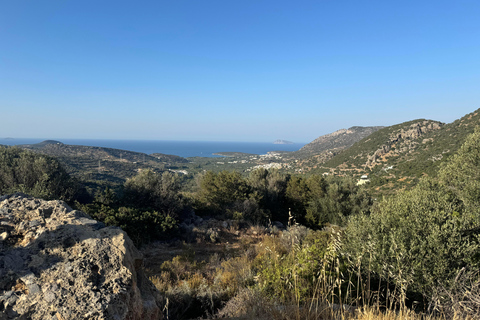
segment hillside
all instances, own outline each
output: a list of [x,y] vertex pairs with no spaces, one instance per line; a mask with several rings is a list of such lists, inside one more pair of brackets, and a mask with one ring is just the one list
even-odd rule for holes
[[341,129],[329,134],[321,136],[304,146],[299,151],[288,153],[288,160],[294,160],[286,165],[288,167],[295,168],[295,172],[308,172],[319,167],[321,165],[329,160],[342,151],[350,147],[355,143],[363,139],[373,133],[385,127],[380,126],[364,127],[359,126],[355,126],[348,129]]
[[356,143],[350,148],[342,152],[324,164],[324,167],[333,168],[349,167],[364,170],[373,169],[377,166],[381,166],[388,162],[387,159],[409,153],[417,147],[420,142],[418,140],[426,134],[431,131],[440,129],[443,123],[435,121],[422,119],[418,119],[392,126],[386,127],[378,131]]
[[355,126],[348,129],[341,129],[329,134],[321,136],[304,146],[299,151],[291,153],[298,157],[304,157],[319,154],[328,151],[338,151],[350,147],[356,142],[361,140],[376,131],[383,128],[382,126],[367,127]]
[[144,161],[145,159],[152,160],[155,158],[165,163],[172,162],[189,162],[186,159],[178,156],[158,153],[155,153],[151,155],[147,155],[143,153],[131,151],[109,148],[89,146],[63,144],[62,142],[53,140],[47,140],[36,144],[20,145],[20,147],[38,151],[52,156],[61,157],[67,156],[70,157],[90,157],[97,160],[108,159],[113,159],[117,158],[122,160],[133,161]]
[[477,110],[447,125],[437,121],[421,119],[410,121],[381,129],[335,156],[314,168],[308,168],[314,172],[323,173],[327,172],[342,175],[352,175],[358,177],[364,174],[369,174],[371,181],[370,187],[378,191],[390,191],[415,185],[419,178],[425,175],[435,175],[440,164],[451,155],[456,152],[465,140],[467,135],[474,132],[475,128],[480,122],[480,112]]
[[64,144],[58,141],[51,140],[47,140],[37,144],[19,145],[18,147],[55,157],[64,164],[68,172],[74,176],[86,178],[86,180],[104,180],[117,183],[123,183],[123,180],[134,175],[140,170],[146,168],[153,168],[159,170],[164,170],[177,163],[188,163],[186,159],[178,156],[161,154],[157,153],[150,155],[142,153],[110,148]]
[[425,141],[419,147],[417,156],[412,161],[412,166],[421,166],[421,164],[426,162],[430,164],[426,166],[430,168],[428,174],[432,174],[436,172],[439,164],[443,162],[458,151],[460,147],[465,141],[468,135],[474,132],[475,128],[480,124],[480,108],[474,111],[457,120],[444,126],[440,130],[430,133],[425,136]]
[[[312,172],[330,172],[329,177],[288,175],[276,170],[258,170],[246,176],[230,171],[206,172],[195,177],[197,188],[182,189],[179,176],[154,170],[140,170],[155,162],[131,162],[141,173],[126,182],[121,193],[100,187],[87,204],[74,203],[80,211],[73,210],[60,201],[46,202],[19,194],[0,197],[0,303],[9,318],[36,316],[43,318],[51,311],[56,319],[78,318],[78,314],[105,314],[104,318],[153,319],[163,313],[166,319],[287,319],[338,319],[336,302],[353,309],[361,305],[357,297],[370,292],[370,283],[386,283],[374,293],[378,305],[364,304],[377,310],[389,305],[384,299],[390,289],[408,281],[410,290],[393,297],[407,308],[410,301],[419,301],[419,311],[429,302],[452,314],[458,311],[458,305],[470,304],[464,319],[479,319],[478,299],[480,295],[478,273],[464,274],[464,270],[479,270],[480,260],[477,254],[479,245],[478,189],[480,132],[467,136],[479,122],[480,112],[474,112],[448,125],[432,120],[419,119],[380,129],[342,152]],[[45,167],[45,161],[56,163],[55,159],[17,148],[6,148],[3,158],[3,181],[16,179],[6,193],[35,190],[50,198],[48,173],[53,165]],[[354,179],[333,176],[366,174],[370,176],[369,190],[357,186]],[[59,150],[67,147],[58,141],[48,141],[35,147]],[[40,167],[31,187],[25,185],[26,170]],[[439,164],[444,163],[436,179],[419,179]],[[120,227],[136,242],[143,245],[144,261]],[[383,198],[379,196],[408,186],[414,186],[411,190]],[[462,291],[445,287],[461,278]],[[233,162],[239,166],[237,159],[212,159],[214,164]],[[439,284],[447,291],[439,298],[435,291]],[[363,287],[349,285],[356,276]],[[131,163],[121,156],[110,162]],[[272,161],[283,161],[281,156],[271,153]],[[347,289],[341,297],[335,293],[338,287]],[[310,308],[312,299],[318,299],[318,307]],[[92,152],[93,161],[99,161],[99,153]],[[450,300],[454,294],[460,297],[459,303]],[[324,272],[342,268],[344,272]],[[401,314],[397,319],[409,319]],[[89,148],[83,150],[88,158]],[[109,228],[110,223],[120,228]]]

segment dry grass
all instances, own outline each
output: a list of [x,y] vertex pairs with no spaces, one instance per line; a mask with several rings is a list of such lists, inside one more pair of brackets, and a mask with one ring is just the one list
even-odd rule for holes
[[346,308],[339,310],[338,306],[320,308],[316,310],[309,310],[306,308],[298,308],[294,305],[286,306],[267,299],[257,292],[250,290],[242,290],[236,297],[232,299],[226,304],[225,308],[220,311],[215,319],[248,319],[271,320],[445,320],[445,317],[437,317],[418,314],[410,310],[399,312],[388,310],[381,311],[377,308],[367,307],[357,310],[350,308]]
[[448,319],[473,319],[480,319],[480,273],[477,271],[466,271],[465,268],[460,270],[455,279],[452,286],[448,289],[442,287],[438,288],[434,295],[432,306],[433,311],[444,315]]
[[[469,273],[462,271],[456,278],[455,286],[449,289],[439,288],[434,303],[429,310],[429,314],[419,314],[405,307],[405,296],[395,290],[387,294],[370,291],[370,277],[361,277],[359,282],[340,270],[341,265],[337,255],[341,242],[340,234],[332,228],[324,259],[324,267],[315,277],[311,284],[300,282],[302,269],[295,267],[296,263],[302,261],[301,251],[312,235],[305,227],[293,227],[276,235],[267,234],[264,227],[249,227],[239,232],[235,228],[223,229],[222,234],[229,233],[228,243],[224,237],[217,244],[206,240],[202,243],[183,244],[176,247],[161,248],[177,254],[173,258],[164,254],[158,255],[164,263],[150,263],[149,276],[164,298],[160,303],[166,306],[164,311],[165,319],[189,319],[201,316],[213,319],[332,320],[467,320],[480,319],[480,277],[478,273]],[[277,267],[290,256],[295,266],[290,270],[291,277],[286,277],[281,281],[296,280],[283,296],[277,290],[265,290],[258,267],[258,261],[264,259],[277,262]],[[391,309],[379,308],[378,303],[390,306]],[[306,285],[311,287],[309,291],[303,291]],[[313,240],[321,240],[320,233]],[[155,256],[152,251],[146,258]],[[301,298],[302,291],[308,295]],[[233,235],[237,241],[231,243]],[[354,304],[366,306],[356,308]],[[351,275],[358,275],[356,271]]]
[[415,313],[414,311],[408,310],[400,312],[396,312],[391,310],[380,311],[377,309],[371,307],[363,308],[351,316],[343,317],[340,319],[351,320],[440,320],[444,318],[436,318]]

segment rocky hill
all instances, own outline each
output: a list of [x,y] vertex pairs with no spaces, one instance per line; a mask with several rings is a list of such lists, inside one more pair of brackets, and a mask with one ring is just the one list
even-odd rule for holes
[[23,194],[0,197],[0,319],[161,319],[161,313],[156,302],[157,291],[143,273],[142,256],[129,238],[121,229],[114,227],[106,227],[79,211],[73,210],[62,201],[47,201],[31,198]]
[[296,172],[308,172],[318,168],[323,164],[334,157],[342,151],[352,146],[356,142],[383,128],[382,126],[365,127],[355,126],[348,129],[341,129],[329,134],[321,136],[310,143],[304,146],[298,151],[289,153],[286,157],[289,161],[286,167],[294,168]]
[[480,109],[446,125],[438,121],[421,119],[410,121],[381,129],[323,162],[309,163],[305,166],[304,171],[342,175],[350,175],[356,177],[367,174],[371,180],[370,188],[380,192],[384,191],[388,192],[415,185],[419,178],[426,175],[435,176],[440,164],[444,162],[450,155],[454,154],[463,143],[468,135],[474,132],[475,128],[480,124]]
[[419,119],[384,128],[356,143],[350,148],[339,154],[329,161],[324,164],[325,167],[336,168],[340,166],[352,167],[363,170],[386,164],[386,158],[398,157],[401,155],[411,153],[423,142],[423,138],[428,132],[440,129],[444,124],[440,122],[431,120]]
[[332,133],[318,137],[317,139],[304,146],[298,151],[292,153],[299,157],[306,157],[321,154],[325,152],[336,153],[351,146],[356,142],[361,140],[376,131],[383,128],[382,126],[366,127],[355,126],[348,129],[341,129]]
[[467,136],[474,132],[476,128],[480,125],[480,109],[479,109],[451,123],[445,125],[440,129],[427,134],[418,149],[418,156],[413,160],[413,164],[418,165],[425,161],[429,161],[435,168],[449,157],[457,152],[466,140]]

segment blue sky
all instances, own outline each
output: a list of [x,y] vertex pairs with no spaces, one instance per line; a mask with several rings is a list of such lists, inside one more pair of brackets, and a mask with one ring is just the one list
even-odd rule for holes
[[87,138],[175,140],[267,141],[282,139],[307,143],[321,135],[351,126],[390,125],[418,118],[424,118],[450,122],[480,107],[480,1],[385,1],[331,0],[301,1],[224,0],[126,1],[67,1],[53,0],[39,1],[5,0],[0,3],[0,137],[37,138]]

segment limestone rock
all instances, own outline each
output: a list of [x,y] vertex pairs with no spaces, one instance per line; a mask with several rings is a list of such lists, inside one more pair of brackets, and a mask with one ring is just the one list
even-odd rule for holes
[[155,299],[157,292],[142,270],[142,256],[130,239],[120,228],[106,227],[82,212],[73,210],[62,201],[46,201],[29,197],[23,194],[0,197],[0,233],[2,237],[0,244],[0,319],[161,319],[161,314]]
[[426,120],[421,120],[416,122],[405,128],[402,128],[392,133],[388,141],[367,158],[366,167],[372,167],[380,163],[383,157],[391,152],[392,149],[395,145],[396,151],[392,154],[398,154],[414,150],[419,143],[418,138],[427,133],[441,128],[441,124],[439,123]]
[[383,128],[382,126],[366,127],[355,126],[348,129],[341,129],[329,134],[324,135],[319,137],[318,138],[302,147],[297,153],[298,155],[305,154],[312,155],[316,154],[320,154],[326,151],[342,150],[351,146],[356,142]]

